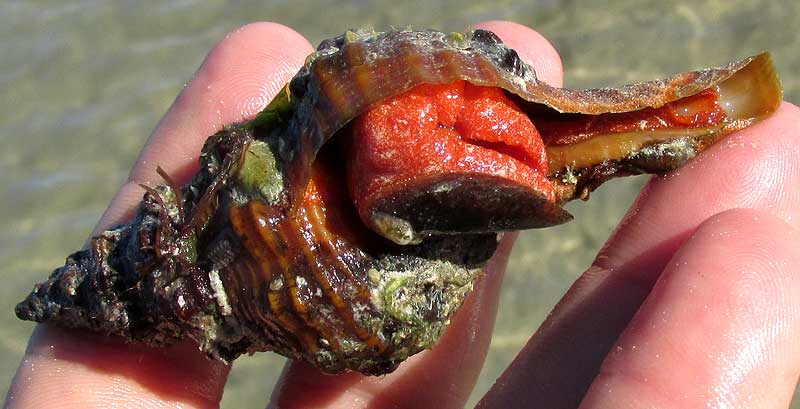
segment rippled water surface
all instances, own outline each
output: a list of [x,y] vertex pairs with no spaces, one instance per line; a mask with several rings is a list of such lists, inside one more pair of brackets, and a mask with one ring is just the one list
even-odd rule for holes
[[[0,271],[5,283],[0,288],[0,385],[5,389],[23,353],[32,324],[15,319],[12,306],[70,252],[79,248],[127,173],[145,139],[211,47],[229,31],[249,21],[272,20],[294,27],[314,43],[352,27],[416,26],[461,31],[474,22],[490,19],[510,19],[532,26],[549,38],[562,54],[568,87],[603,86],[656,78],[673,72],[719,64],[766,49],[773,51],[789,101],[800,102],[800,40],[794,28],[800,26],[800,3],[793,1],[709,1],[677,2],[618,0],[611,3],[543,0],[467,2],[452,0],[437,2],[437,6],[394,1],[230,1],[179,0],[170,2],[106,1],[7,1],[0,3],[0,136],[3,148],[0,152]],[[505,283],[491,351],[474,396],[480,396],[507,365],[576,276],[587,267],[646,179],[640,178],[609,184],[598,191],[591,202],[572,205],[577,220],[562,227],[523,234],[515,250]],[[281,368],[281,359],[269,353],[237,360],[223,403],[227,407],[261,407]]]

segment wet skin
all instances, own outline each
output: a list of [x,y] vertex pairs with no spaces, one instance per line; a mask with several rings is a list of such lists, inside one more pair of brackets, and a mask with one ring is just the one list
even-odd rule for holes
[[[800,134],[800,108],[785,102],[772,117],[746,130],[730,135],[677,173],[652,179],[588,271],[577,281],[480,404],[481,408],[534,407],[564,408],[645,407],[788,407],[800,370],[800,274]],[[217,407],[230,367],[208,359],[190,343],[155,350],[40,324],[35,330],[5,403],[11,408],[66,407]],[[96,232],[129,218],[143,193],[138,183],[159,183],[156,164],[184,182],[196,169],[197,154],[205,138],[225,124],[251,118],[299,68],[312,46],[296,32],[272,23],[247,25],[226,37],[213,50],[151,136],[129,177],[98,224]],[[500,286],[512,239],[505,242],[437,347],[409,359],[393,374],[375,379],[352,373],[330,377],[303,363],[288,363],[278,385],[264,404],[276,407],[462,407],[473,388],[489,346]],[[547,40],[526,27],[506,22],[490,22],[477,25],[494,31],[534,67],[542,80],[560,87],[562,79],[560,58]]]

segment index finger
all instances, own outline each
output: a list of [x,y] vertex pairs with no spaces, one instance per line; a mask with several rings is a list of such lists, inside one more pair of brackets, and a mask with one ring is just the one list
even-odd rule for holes
[[178,182],[185,182],[198,170],[200,150],[207,137],[222,129],[225,125],[239,122],[252,117],[263,109],[300,68],[305,58],[313,49],[306,39],[288,27],[273,23],[255,23],[243,27],[227,35],[208,55],[202,65],[162,119],[148,140],[126,182],[116,195],[95,229],[96,233],[113,224],[127,220],[141,199],[144,192],[139,184],[163,183],[163,179],[155,172],[158,165]]
[[[10,407],[26,408],[57,407],[187,407],[218,407],[229,368],[218,361],[208,360],[191,341],[162,350],[126,344],[122,340],[41,325],[35,331],[9,392],[6,404]],[[226,124],[246,119],[257,113],[298,70],[311,48],[304,38],[290,29],[276,24],[259,23],[246,26],[230,34],[211,51],[197,73],[180,95],[149,139],[127,181],[116,195],[98,225],[98,230],[125,221],[131,214],[142,197],[141,183],[159,183],[156,167],[161,166],[179,182],[184,182],[196,168],[198,155],[205,139]]]

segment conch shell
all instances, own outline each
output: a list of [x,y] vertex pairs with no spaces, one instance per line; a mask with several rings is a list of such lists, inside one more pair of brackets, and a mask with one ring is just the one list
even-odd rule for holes
[[[87,248],[73,254],[15,308],[19,318],[96,331],[155,346],[191,337],[213,358],[229,361],[245,353],[273,350],[290,358],[305,360],[330,373],[350,369],[374,375],[392,372],[405,358],[433,345],[470,290],[496,246],[499,232],[560,224],[572,218],[561,206],[574,198],[588,198],[588,193],[610,178],[641,173],[662,173],[679,167],[729,131],[740,129],[774,112],[781,99],[781,87],[767,53],[721,67],[679,74],[671,78],[621,87],[577,91],[555,88],[537,80],[535,72],[490,31],[476,30],[464,34],[429,31],[374,32],[357,30],[324,41],[282,92],[254,120],[232,125],[209,137],[200,156],[201,167],[190,183],[180,188],[163,171],[164,185],[148,187],[134,220],[94,236]],[[535,168],[541,184],[533,186],[484,168],[435,173],[421,180],[405,177],[361,207],[348,198],[347,172],[372,158],[365,154],[350,167],[342,150],[361,148],[363,142],[353,139],[355,119],[422,84],[452,84],[461,81],[468,87],[490,87],[539,131],[544,161]],[[507,140],[475,144],[481,148],[507,153]],[[512,157],[509,163],[529,166]]]

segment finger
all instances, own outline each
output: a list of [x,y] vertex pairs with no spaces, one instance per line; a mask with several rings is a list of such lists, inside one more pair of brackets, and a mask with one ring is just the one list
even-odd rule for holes
[[252,117],[262,109],[292,77],[303,63],[305,58],[313,49],[304,37],[287,27],[272,23],[255,23],[243,27],[231,33],[208,54],[201,68],[181,93],[148,140],[126,182],[117,194],[95,229],[95,234],[112,225],[129,219],[144,193],[139,184],[160,184],[164,181],[156,172],[157,166],[161,167],[178,182],[185,182],[198,170],[200,150],[207,137],[222,129],[225,125],[242,121]]
[[644,190],[588,271],[573,285],[548,318],[483,400],[480,407],[525,407],[532,404],[555,408],[575,408],[590,385],[607,353],[651,289],[657,278],[677,249],[703,220],[726,209],[749,208],[763,210],[797,227],[800,220],[800,152],[796,148],[800,135],[800,109],[785,102],[771,117],[747,129],[733,134],[711,147],[688,165],[670,175],[653,179]]
[[[421,353],[402,364],[396,372],[380,378],[368,377],[355,373],[333,376],[323,374],[306,364],[295,362],[289,363],[273,396],[271,406],[285,408],[308,407],[413,407],[417,408],[432,407],[442,408],[463,407],[474,385],[483,363],[490,341],[497,306],[498,294],[511,243],[506,239],[485,270],[485,275],[478,283],[437,345],[432,350]],[[539,34],[524,26],[507,22],[489,22],[477,26],[494,31],[536,69],[540,79],[554,85],[561,84],[560,59],[551,45]]]
[[581,407],[590,408],[637,407],[730,407],[785,408],[789,406],[800,371],[800,312],[796,301],[800,296],[800,276],[794,273],[800,269],[800,232],[781,219],[761,211],[731,210],[708,219],[679,249],[603,364]]
[[[11,389],[9,400],[13,407],[108,407],[115,403],[122,407],[217,407],[229,368],[219,362],[207,359],[196,346],[188,342],[168,349],[152,349],[140,346],[128,346],[118,339],[104,339],[94,334],[54,329],[41,325],[36,330]],[[195,167],[201,146],[206,137],[221,129],[223,124],[242,120],[255,114],[297,70],[311,49],[306,40],[288,28],[275,24],[262,23],[249,25],[229,35],[212,50],[195,76],[183,91],[150,138],[127,182],[116,196],[100,223],[100,227],[124,221],[143,197],[137,183],[156,183],[160,181],[154,171],[158,164],[182,182]]]
[[732,208],[748,208],[764,210],[786,221],[796,228],[800,226],[800,167],[800,151],[796,148],[800,139],[800,108],[789,103],[783,103],[771,117],[751,127],[735,133],[709,148],[687,166],[668,176],[654,179],[645,189],[631,211],[632,217],[627,217],[601,253],[596,265],[605,268],[636,264],[636,257],[663,243],[668,246],[661,260],[662,265],[697,226],[710,216]]
[[508,47],[515,50],[522,59],[534,68],[537,79],[555,87],[561,87],[563,83],[563,69],[561,59],[558,53],[551,43],[542,35],[527,26],[507,21],[490,21],[478,24],[474,27],[489,30],[497,34]]
[[128,344],[118,339],[40,324],[34,331],[24,357],[10,388],[6,402],[7,408],[106,408],[110,407],[143,408],[166,407],[217,408],[229,370],[228,366],[200,355],[196,345],[184,342],[170,347],[153,349],[142,345]]

